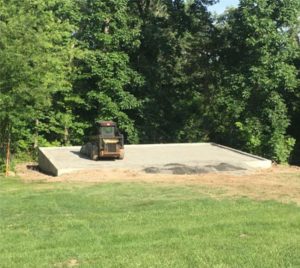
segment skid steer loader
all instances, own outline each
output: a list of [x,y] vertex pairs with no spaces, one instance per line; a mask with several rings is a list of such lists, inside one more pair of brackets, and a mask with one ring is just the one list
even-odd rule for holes
[[103,158],[107,158],[124,159],[124,137],[119,131],[115,122],[111,121],[100,121],[95,124],[97,124],[97,134],[89,137],[88,142],[81,147],[80,153],[88,157],[93,160],[97,160]]

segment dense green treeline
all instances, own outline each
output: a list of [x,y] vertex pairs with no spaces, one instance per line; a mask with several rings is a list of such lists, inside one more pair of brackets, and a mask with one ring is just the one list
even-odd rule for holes
[[190,142],[213,141],[271,158],[276,162],[299,161],[300,135],[300,98],[299,69],[300,65],[299,28],[300,4],[298,0],[241,0],[238,8],[229,10],[219,16],[210,13],[207,7],[217,1],[211,0],[50,0],[0,0],[0,142],[3,149],[10,138],[14,155],[31,154],[37,146],[79,144],[97,119],[116,120],[129,143]]

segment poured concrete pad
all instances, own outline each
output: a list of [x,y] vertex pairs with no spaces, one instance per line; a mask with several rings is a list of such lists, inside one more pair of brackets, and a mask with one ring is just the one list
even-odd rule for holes
[[93,161],[80,154],[80,146],[66,147],[57,147],[39,148],[39,166],[42,171],[57,176],[64,174],[82,170],[111,169],[132,169],[152,173],[192,174],[212,172],[231,171],[243,171],[267,168],[271,167],[271,161],[266,159],[212,143],[194,143],[190,144],[165,144],[143,145],[125,145],[125,158],[122,160],[103,160]]

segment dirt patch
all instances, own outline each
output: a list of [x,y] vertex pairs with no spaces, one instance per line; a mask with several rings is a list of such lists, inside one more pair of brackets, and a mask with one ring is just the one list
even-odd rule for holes
[[119,169],[115,169],[111,170],[107,169],[98,170],[82,171],[70,174],[66,174],[59,177],[53,177],[44,174],[35,169],[33,164],[25,164],[17,166],[17,175],[26,181],[65,182],[78,182],[93,183],[116,182],[143,182],[165,184],[198,185],[200,191],[206,191],[208,194],[217,198],[224,196],[246,196],[254,199],[265,200],[273,199],[283,202],[294,202],[300,205],[300,167],[282,166],[275,166],[266,170],[257,171],[250,173],[233,174],[229,172],[184,175],[164,174],[149,174],[133,170]]
[[79,266],[79,263],[77,259],[71,259],[69,260],[68,260],[62,263],[55,264],[54,267],[75,267]]

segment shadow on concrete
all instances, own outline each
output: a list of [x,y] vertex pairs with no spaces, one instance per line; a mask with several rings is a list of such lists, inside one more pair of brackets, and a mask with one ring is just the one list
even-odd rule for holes
[[80,153],[81,152],[75,151],[71,151],[71,153],[72,153],[83,159],[91,160],[90,159],[89,157],[85,155]]
[[182,164],[176,163],[169,163],[171,164],[167,164],[162,167],[148,167],[142,170],[144,171],[144,172],[152,174],[165,173],[167,174],[184,175],[200,174],[216,172],[233,171],[239,171],[246,170],[246,169],[241,167],[232,165],[225,163],[219,163],[214,165],[196,166],[190,166]]
[[77,151],[71,151],[71,153],[72,153],[83,159],[89,160],[92,161],[114,161],[119,159],[113,158],[103,158],[96,160],[92,160],[87,156]]

